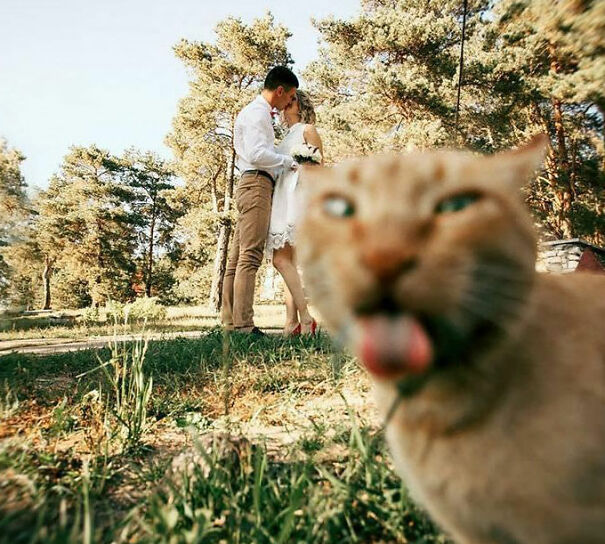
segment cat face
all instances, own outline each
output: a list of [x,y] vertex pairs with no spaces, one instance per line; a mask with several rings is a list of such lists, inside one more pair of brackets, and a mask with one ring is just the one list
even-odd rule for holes
[[350,345],[377,379],[413,377],[466,360],[505,334],[511,334],[534,277],[536,245],[531,221],[522,204],[519,189],[541,161],[546,140],[539,138],[523,149],[488,157],[453,151],[440,151],[365,158],[329,168],[310,167],[301,175],[305,193],[304,211],[297,232],[297,250],[312,304],[317,307],[331,332]]

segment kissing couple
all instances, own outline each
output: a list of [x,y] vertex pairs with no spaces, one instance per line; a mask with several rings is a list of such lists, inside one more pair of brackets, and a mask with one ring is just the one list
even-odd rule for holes
[[[285,281],[286,319],[284,330],[285,335],[314,334],[318,325],[309,312],[301,280],[295,262],[294,240],[299,194],[297,189],[300,161],[295,160],[294,150],[304,149],[301,156],[310,155],[322,163],[323,151],[321,139],[315,127],[315,113],[308,95],[300,90],[297,76],[288,67],[276,66],[270,70],[265,79],[263,88],[259,95],[239,112],[234,125],[234,146],[236,154],[236,165],[241,175],[235,194],[236,207],[239,212],[223,282],[221,317],[224,329],[256,335],[264,334],[254,323],[253,303],[257,271],[266,252]],[[281,111],[281,120],[289,129],[280,144],[276,146],[272,115],[273,110]],[[306,147],[311,153],[304,153]]]

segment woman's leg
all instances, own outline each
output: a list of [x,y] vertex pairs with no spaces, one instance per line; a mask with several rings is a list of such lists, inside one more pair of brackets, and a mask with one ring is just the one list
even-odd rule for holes
[[286,310],[286,322],[284,328],[284,333],[289,334],[298,327],[299,323],[299,319],[297,309],[293,297],[288,287],[284,282],[284,291]]
[[273,251],[273,264],[282,276],[291,294],[296,309],[299,315],[302,328],[302,332],[310,332],[313,319],[309,312],[300,277],[296,268],[294,261],[294,254],[292,246],[286,244],[283,248]]

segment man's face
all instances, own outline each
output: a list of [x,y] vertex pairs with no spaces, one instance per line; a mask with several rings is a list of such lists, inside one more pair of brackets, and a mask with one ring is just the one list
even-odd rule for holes
[[281,85],[277,89],[275,94],[276,98],[275,103],[276,101],[275,108],[280,111],[284,110],[292,101],[296,93],[296,88],[294,87],[287,92]]

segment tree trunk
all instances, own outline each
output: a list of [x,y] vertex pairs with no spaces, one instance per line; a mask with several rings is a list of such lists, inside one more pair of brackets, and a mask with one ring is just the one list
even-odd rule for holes
[[44,299],[43,310],[48,310],[52,308],[51,301],[50,279],[52,274],[52,261],[47,255],[45,258],[44,267],[42,275],[43,283],[44,295]]
[[[570,216],[571,209],[575,196],[575,191],[571,181],[570,168],[563,115],[562,104],[558,98],[552,98],[551,102],[553,110],[553,120],[555,135],[557,143],[556,162],[556,172],[555,176],[556,181],[555,198],[558,210],[558,222],[563,238],[572,238],[574,235],[574,228]],[[558,60],[556,48],[551,42],[548,47],[550,58],[550,70],[555,73],[560,73],[560,65]]]
[[552,99],[553,113],[553,119],[557,144],[557,148],[555,166],[556,172],[554,176],[556,180],[556,186],[554,189],[558,215],[558,222],[561,232],[563,238],[572,238],[574,235],[574,228],[570,217],[571,207],[575,198],[574,189],[571,183],[569,161],[566,140],[566,133],[563,121],[562,107],[561,102],[557,99]]
[[145,291],[147,297],[151,297],[153,277],[153,253],[154,245],[155,223],[155,206],[152,211],[152,218],[150,227],[150,231],[149,252],[148,259],[147,272],[145,280]]
[[215,256],[213,271],[213,276],[209,304],[211,310],[218,313],[222,303],[222,289],[228,254],[229,244],[229,240],[231,232],[231,227],[230,223],[226,221],[220,225],[217,244],[217,250]]
[[226,182],[224,203],[223,210],[224,218],[220,225],[219,230],[217,244],[217,249],[214,262],[213,275],[209,300],[209,305],[210,309],[218,313],[222,304],[222,289],[229,248],[229,241],[232,229],[231,222],[228,215],[231,209],[231,204],[233,193],[235,174],[235,151],[232,147],[232,153],[229,176]]

